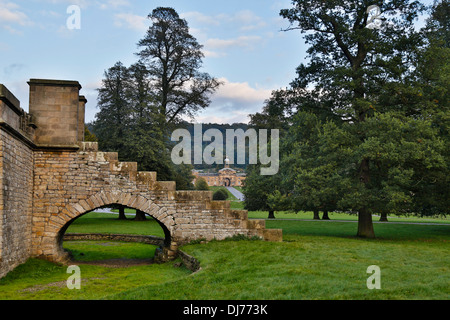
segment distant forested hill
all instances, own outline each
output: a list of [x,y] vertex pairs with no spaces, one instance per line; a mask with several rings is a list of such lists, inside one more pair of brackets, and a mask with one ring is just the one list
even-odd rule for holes
[[[226,130],[229,129],[235,130],[237,129],[241,129],[245,132],[249,127],[248,125],[243,123],[223,124],[210,123],[202,124],[202,129],[203,133],[210,129],[218,129],[222,133],[223,137],[223,156],[225,160],[226,154]],[[248,164],[248,141],[246,144],[246,157],[245,164],[237,164],[237,145],[235,141],[234,150],[234,164],[230,166],[236,169],[245,169]],[[192,163],[195,169],[200,170],[200,169],[207,170],[218,170],[223,168],[225,166],[222,164],[216,164],[210,165],[206,164],[198,165],[194,165],[193,152],[192,153]],[[190,123],[184,123],[184,127],[190,132],[192,139],[192,149],[194,142],[194,124]],[[203,141],[203,148],[202,150],[212,142],[209,141]]]
[[[202,134],[209,129],[219,129],[223,136],[223,155],[225,160],[226,140],[226,130],[229,129],[234,129],[232,130],[240,129],[244,130],[244,132],[248,130],[249,126],[243,123],[225,124],[205,123],[207,124],[202,124]],[[193,146],[194,142],[194,124],[185,122],[178,125],[177,128],[183,128],[187,129],[190,133],[192,138],[192,152],[191,154],[192,164],[195,169],[200,170],[215,171],[223,168],[223,164],[217,165],[218,164],[209,165],[205,164],[197,165],[194,164]],[[248,164],[248,141],[246,144],[246,159],[245,164],[237,164],[237,147],[236,142],[234,148],[235,148],[234,157],[234,163],[236,163],[231,166],[236,169],[245,169]],[[88,128],[91,133],[95,134],[95,130],[92,123],[86,123]],[[203,149],[211,143],[212,142],[207,141],[203,141],[202,145]]]

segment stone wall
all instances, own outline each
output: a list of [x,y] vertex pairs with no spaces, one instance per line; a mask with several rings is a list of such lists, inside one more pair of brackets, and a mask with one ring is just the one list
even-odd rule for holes
[[119,162],[117,153],[96,152],[96,143],[81,143],[84,147],[79,151],[60,151],[38,150],[34,152],[35,171],[34,176],[34,204],[32,232],[32,254],[53,261],[63,262],[67,258],[61,247],[62,236],[71,222],[80,216],[99,207],[118,204],[143,211],[157,220],[166,232],[166,254],[170,257],[175,257],[178,246],[195,239],[220,240],[237,234],[241,234],[281,240],[279,230],[266,230],[264,220],[249,220],[246,211],[231,210],[228,201],[212,201],[212,191],[176,191],[174,182],[157,181],[157,174],[153,172],[137,172],[137,163],[127,163]]
[[33,157],[29,132],[21,130],[26,128],[27,122],[26,115],[20,107],[18,101],[4,86],[0,91],[0,113],[2,117],[0,121],[0,236],[0,278],[18,265],[26,261],[30,255],[31,241],[32,197]]

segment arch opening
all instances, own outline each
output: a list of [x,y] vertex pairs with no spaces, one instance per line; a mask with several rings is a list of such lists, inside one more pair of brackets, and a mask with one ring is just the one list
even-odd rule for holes
[[[102,209],[109,208],[115,205],[122,205],[123,207],[135,210],[135,214],[139,212],[143,213],[146,218],[144,223],[141,221],[135,223],[132,217],[127,219],[128,223],[133,222],[134,226],[131,231],[126,228],[115,235],[126,235],[128,232],[137,236],[125,238],[130,242],[143,242],[149,244],[151,241],[156,247],[154,254],[153,261],[159,262],[173,259],[176,255],[176,244],[173,243],[171,231],[173,226],[169,223],[174,221],[170,219],[163,219],[168,216],[163,209],[154,204],[145,203],[145,201],[140,201],[141,205],[131,206],[124,204],[119,201],[113,202],[92,208],[86,209],[66,221],[57,232],[55,244],[56,247],[50,259],[61,262],[66,262],[73,261],[73,257],[64,247],[64,240],[67,234],[71,232],[71,226],[75,226],[73,223],[82,217],[97,210]],[[110,213],[112,221],[118,219],[119,215],[116,213]],[[155,230],[155,225],[158,230],[157,235],[153,234]],[[136,225],[143,226],[136,229]],[[140,234],[139,237],[136,233]]]
[[229,178],[224,178],[224,186],[226,187],[230,187],[231,185],[231,179]]

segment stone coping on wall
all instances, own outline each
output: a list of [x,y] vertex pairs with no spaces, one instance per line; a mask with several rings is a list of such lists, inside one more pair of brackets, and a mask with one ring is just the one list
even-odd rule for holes
[[33,84],[34,85],[54,86],[61,87],[77,87],[80,91],[82,87],[78,81],[70,80],[62,80],[42,79],[30,79],[28,82],[29,85]]
[[20,101],[2,84],[0,84],[0,100],[6,103],[13,111],[19,115],[22,115],[24,112],[22,108],[20,106]]
[[13,136],[21,141],[31,148],[33,149],[37,147],[36,146],[34,142],[22,132],[18,130],[17,130],[2,119],[0,117],[0,129],[2,129],[9,133]]

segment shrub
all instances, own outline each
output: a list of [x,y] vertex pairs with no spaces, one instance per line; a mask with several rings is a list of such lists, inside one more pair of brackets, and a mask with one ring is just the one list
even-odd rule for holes
[[201,190],[205,191],[209,190],[209,187],[206,181],[202,178],[198,178],[195,183],[195,190]]
[[226,200],[228,198],[228,194],[226,190],[222,188],[214,192],[213,196],[213,200]]

